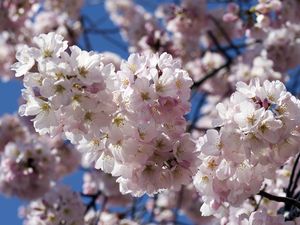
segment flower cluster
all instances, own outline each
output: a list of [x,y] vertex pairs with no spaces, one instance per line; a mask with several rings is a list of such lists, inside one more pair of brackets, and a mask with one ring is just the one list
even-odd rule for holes
[[189,98],[192,81],[187,73],[180,68],[180,63],[167,54],[132,54],[127,61],[122,62],[120,69],[116,74],[112,64],[104,64],[103,56],[96,53],[83,51],[75,46],[70,47],[71,54],[66,53],[67,44],[60,35],[51,33],[41,35],[33,39],[37,47],[25,48],[17,54],[18,62],[12,67],[16,72],[16,76],[24,76],[24,87],[23,94],[26,104],[21,106],[19,111],[22,116],[34,116],[33,121],[36,131],[42,134],[48,133],[52,136],[61,133],[74,144],[78,145],[78,149],[84,153],[87,163],[95,163],[96,167],[119,177],[122,193],[133,192],[136,196],[146,192],[151,194],[161,189],[177,188],[182,184],[187,184],[196,171],[197,159],[193,142],[185,131],[186,123],[184,116],[189,110]]
[[201,28],[205,26],[206,21],[205,20],[207,16],[205,12],[206,6],[206,1],[188,0],[183,0],[180,5],[171,4],[163,5],[159,8],[156,13],[158,18],[162,18],[166,24],[166,30],[173,34],[172,40],[177,49],[180,49],[180,55],[183,61],[186,61],[194,58],[200,55],[200,49],[196,47],[199,45],[199,40],[203,30]]
[[47,11],[54,11],[58,13],[64,13],[68,15],[69,19],[69,20],[73,20],[73,21],[78,19],[78,16],[80,12],[81,7],[83,6],[84,2],[83,0],[79,0],[75,2],[71,0],[60,1],[58,0],[47,0],[44,2],[44,6]]
[[[299,224],[298,211],[296,207],[292,209],[288,207],[282,202],[271,201],[264,197],[257,195],[252,197],[243,202],[243,204],[237,207],[230,206],[224,216],[220,219],[220,223],[223,225],[227,224],[231,225],[240,224],[255,224],[255,222],[261,221],[265,222],[262,224]],[[277,177],[273,179],[265,179],[263,186],[265,192],[278,196],[285,197],[286,195],[285,191],[291,175],[293,169],[292,168],[295,161],[294,157],[291,157],[283,166],[276,170]],[[298,193],[299,187],[298,190],[294,193]]]
[[[158,194],[157,198],[155,199],[148,200],[147,207],[149,211],[153,211],[154,216],[156,221],[157,221],[161,224],[172,224],[176,216],[180,215],[182,217],[188,216],[188,218],[192,220],[195,224],[199,223],[205,225],[217,225],[219,221],[215,217],[211,216],[210,217],[206,216],[202,216],[199,209],[202,204],[203,203],[199,194],[192,183],[179,190],[180,191],[169,190]],[[180,204],[181,209],[176,212],[176,208],[178,208],[178,204]]]
[[52,1],[30,0],[26,1],[22,0],[17,1],[3,0],[0,5],[0,30],[1,28],[0,37],[0,72],[1,80],[6,81],[14,77],[12,72],[10,69],[10,65],[14,63],[16,52],[26,44],[32,44],[32,38],[36,35],[49,32],[54,31],[64,36],[68,40],[74,44],[81,31],[81,25],[79,21],[79,11],[83,4],[83,1],[76,1],[76,5],[73,1],[67,0],[62,2],[56,0]]
[[101,61],[101,55],[93,52],[89,53],[81,50],[75,46],[70,47],[71,54],[70,55],[65,52],[68,46],[66,41],[63,41],[63,37],[54,33],[50,33],[47,35],[43,34],[34,39],[38,48],[26,48],[17,54],[18,61],[13,67],[16,71],[16,76],[20,76],[24,75],[24,84],[26,88],[23,92],[23,96],[27,103],[21,106],[19,111],[21,115],[30,116],[35,116],[34,120],[34,126],[37,132],[44,134],[48,133],[52,136],[64,131],[65,135],[74,143],[76,143],[89,133],[90,136],[102,136],[98,128],[107,125],[109,120],[109,115],[114,111],[114,106],[112,103],[112,93],[106,86],[105,79],[108,79],[114,68],[110,65],[106,66]]
[[[194,82],[200,81],[202,79],[208,74],[212,73],[215,70],[222,66],[226,63],[225,59],[221,54],[207,51],[202,58],[198,58],[192,61],[188,62],[184,67],[188,70],[192,77]],[[226,93],[228,91],[229,87],[227,80],[225,79],[227,75],[225,69],[221,69],[215,76],[205,83],[199,88],[199,92],[201,89],[201,91],[217,95]]]
[[230,75],[227,80],[232,84],[236,84],[238,81],[242,81],[247,83],[251,81],[250,80],[254,79],[258,79],[262,82],[266,80],[279,80],[283,78],[282,74],[274,70],[274,62],[271,60],[267,58],[266,52],[262,52],[260,56],[255,57],[252,62],[252,65],[247,64],[242,62],[240,58],[238,63],[232,67]]
[[298,151],[299,133],[299,124],[300,102],[286,90],[284,85],[279,81],[266,81],[261,85],[258,79],[251,81],[249,85],[242,82],[237,82],[237,91],[232,95],[228,104],[217,104],[219,119],[215,122],[215,126],[219,127],[219,131],[215,129],[208,130],[206,134],[199,142],[200,157],[202,161],[199,171],[194,180],[195,185],[200,192],[205,203],[200,210],[205,214],[211,214],[215,211],[221,212],[223,208],[229,205],[237,206],[250,196],[257,193],[261,187],[265,178],[272,178],[275,174],[275,169],[283,164],[290,156],[294,156]]
[[257,5],[252,9],[255,13],[256,15],[256,26],[264,29],[269,27],[271,23],[271,13],[280,11],[282,7],[282,2],[279,0],[271,0],[269,1],[259,0]]
[[101,198],[107,198],[106,206],[115,205],[120,205],[125,206],[123,205],[129,204],[132,199],[131,196],[121,194],[117,185],[116,184],[116,178],[113,177],[109,174],[102,172],[104,171],[98,170],[92,170],[92,171],[84,173],[83,178],[83,182],[82,191],[84,195],[95,195],[99,194],[97,201],[101,201]]
[[190,93],[189,88],[192,82],[185,70],[181,70],[178,61],[174,61],[170,55],[165,53],[159,56],[154,54],[143,55],[133,54],[129,57],[128,61],[121,64],[121,70],[116,73],[116,81],[120,88],[116,92],[118,104],[118,110],[115,114],[108,138],[110,151],[115,159],[115,164],[111,171],[114,176],[122,176],[117,180],[121,185],[122,192],[132,192],[136,195],[140,195],[145,192],[152,193],[160,189],[177,188],[182,184],[186,184],[191,181],[191,177],[195,172],[197,164],[196,155],[194,151],[194,144],[187,133],[185,133],[186,123],[183,115],[189,111],[189,105],[188,101]]
[[51,181],[55,179],[54,174],[54,157],[50,153],[50,149],[41,143],[34,143],[32,140],[32,143],[25,144],[13,143],[8,143],[5,147],[4,152],[1,156],[0,173],[0,191],[5,194],[10,196],[14,195],[20,198],[32,199],[40,196],[49,190],[51,185]]
[[38,224],[43,225],[59,225],[63,224],[82,225],[84,224],[84,217],[85,207],[81,200],[79,195],[71,190],[65,186],[57,186],[54,188],[40,199],[31,202],[28,206],[21,209],[20,214],[24,219],[24,225]]
[[23,126],[20,120],[17,116],[5,115],[4,116],[0,118],[0,134],[1,138],[0,143],[0,155],[4,150],[5,146],[10,142],[20,142],[29,138],[29,132],[26,126]]
[[221,224],[224,225],[255,225],[259,224],[270,225],[293,225],[296,223],[292,221],[285,221],[284,217],[282,215],[270,216],[265,209],[262,210],[253,212],[250,216],[245,215],[247,214],[242,214],[238,216],[236,214],[231,221],[222,221]]
[[100,213],[100,214],[93,211],[90,211],[85,217],[85,221],[84,225],[117,225],[115,224],[122,225],[138,225],[140,224],[130,219],[122,218],[120,218],[120,215],[116,213],[110,212],[104,212]]
[[[137,47],[140,41],[145,34],[151,29],[155,28],[156,26],[151,14],[146,12],[142,6],[135,5],[133,1],[131,0],[116,1],[112,0],[106,0],[105,3],[106,8],[110,13],[110,17],[113,22],[122,27],[122,33],[123,38],[129,42],[131,46]],[[136,50],[133,47],[132,50]]]
[[0,121],[0,132],[2,137],[0,145],[0,192],[9,196],[16,196],[25,199],[33,199],[41,196],[50,189],[53,183],[65,175],[74,171],[79,164],[80,159],[79,154],[73,147],[68,144],[65,144],[61,139],[57,137],[53,140],[48,137],[41,137],[36,134],[30,132],[28,128],[15,116],[4,116]]
[[0,35],[0,50],[1,48],[0,55],[0,66],[1,64],[0,70],[1,80],[5,81],[9,80],[12,76],[12,72],[10,70],[10,66],[14,63],[15,55],[15,50],[16,46],[12,46],[11,44],[8,44],[9,40],[9,33],[5,32],[1,32]]
[[264,41],[264,46],[266,49],[268,56],[268,58],[274,61],[274,69],[283,72],[289,69],[294,68],[300,63],[298,59],[300,56],[300,28],[299,24],[286,23],[282,27],[275,29],[277,28],[272,28]]
[[27,1],[21,0],[17,2],[13,2],[8,0],[5,0],[1,2],[1,8],[0,19],[1,17],[0,27],[1,31],[4,30],[9,30],[8,27],[14,28],[18,28],[21,30],[22,26],[30,16],[32,16],[35,11],[35,5],[36,5],[38,1],[36,0],[31,0]]
[[58,179],[63,177],[68,174],[70,174],[78,169],[79,165],[80,165],[81,155],[74,147],[73,145],[63,140],[61,137],[57,136],[54,138],[50,139],[49,135],[44,137],[40,137],[41,140],[50,145],[51,149],[51,153],[54,157],[55,163],[54,169],[56,178]]

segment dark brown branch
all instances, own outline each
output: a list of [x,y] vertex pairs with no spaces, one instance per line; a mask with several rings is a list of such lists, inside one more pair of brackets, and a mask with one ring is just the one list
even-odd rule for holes
[[227,53],[222,47],[215,36],[212,31],[209,30],[207,33],[210,38],[215,45],[217,49],[227,60],[231,60],[231,58]]
[[178,194],[178,197],[176,207],[174,213],[173,223],[175,224],[179,224],[177,222],[178,217],[178,213],[182,205],[183,199],[184,190],[184,186],[182,186]]
[[89,28],[84,30],[87,31],[85,32],[96,34],[109,34],[118,33],[121,31],[117,28],[111,28],[103,29],[93,28]]
[[153,198],[153,202],[154,201],[150,216],[149,221],[150,223],[154,221],[155,214],[155,210],[157,206],[157,204],[158,194],[155,194]]
[[276,196],[271,194],[264,191],[261,191],[257,194],[270,200],[272,200],[278,202],[282,202],[296,207],[300,209],[300,202],[295,199],[287,197]]
[[240,50],[235,45],[232,41],[228,34],[227,33],[219,23],[219,21],[217,21],[217,19],[212,16],[209,16],[209,17],[213,22],[215,25],[219,30],[224,37],[227,42],[228,42],[230,47],[235,50],[235,51],[237,55],[241,54]]
[[200,80],[196,82],[192,85],[192,89],[196,88],[203,84],[205,81],[214,76],[220,71],[223,69],[228,68],[230,66],[231,62],[231,60],[228,60],[226,63],[219,67],[213,70]]
[[135,220],[133,219],[135,219],[136,209],[137,202],[137,198],[134,197],[133,200],[132,207],[131,205],[130,215],[131,219]]
[[[88,34],[90,33],[93,34],[101,34],[102,37],[109,42],[122,50],[127,53],[128,51],[127,47],[122,44],[122,43],[110,36],[109,35],[119,32],[119,28],[106,29],[102,29],[96,28],[98,24],[97,24],[91,20],[88,16],[82,15],[81,17],[81,21],[83,25],[84,29],[83,30],[83,35],[84,41],[86,45],[87,50],[91,50],[91,45]],[[84,22],[88,23],[89,24],[89,28],[86,27]]]
[[82,16],[80,19],[81,23],[83,27],[83,37],[85,45],[86,50],[89,51],[93,48],[92,47],[87,31],[86,33],[86,29],[85,25],[86,26],[84,17]]
[[118,47],[122,50],[127,53],[128,51],[127,47],[123,45],[123,44],[111,37],[107,34],[106,33],[102,33],[102,37],[108,41],[112,44],[116,46],[117,47]]
[[[247,43],[247,42],[239,44],[236,44],[235,47],[239,49],[242,49],[256,44],[261,43],[263,42],[260,40],[255,40],[255,41]],[[225,51],[231,50],[233,47],[229,45],[224,45],[226,46],[222,46],[222,49]],[[205,51],[213,51],[213,52],[217,51],[217,49],[213,47],[213,48],[206,49]]]
[[206,95],[204,93],[200,100],[196,103],[195,112],[193,116],[191,117],[193,117],[191,122],[187,128],[187,132],[191,132],[194,128],[198,119],[199,112],[204,103],[205,99],[206,99]]
[[191,88],[193,89],[198,87],[203,84],[206,80],[214,76],[220,71],[223,69],[227,68],[229,71],[230,66],[232,62],[232,60],[231,58],[222,47],[219,43],[217,39],[211,31],[209,31],[207,32],[209,36],[212,40],[216,47],[220,52],[227,60],[223,65],[213,70],[200,80],[194,83]]
[[300,170],[299,170],[295,180],[294,183],[293,188],[292,186],[291,194],[294,195],[294,193],[296,190],[298,186],[298,184],[300,177]]
[[91,201],[87,204],[85,214],[91,209],[94,208],[92,209],[96,210],[96,204],[97,200],[100,196],[102,194],[101,191],[99,191],[95,194],[91,195],[81,193],[82,198],[83,197],[86,197],[91,198]]
[[295,172],[296,172],[296,168],[297,168],[300,157],[300,153],[299,153],[295,161],[292,171],[291,176],[289,182],[288,189],[287,187],[286,193],[287,197],[292,197],[293,193],[291,190],[293,184]]

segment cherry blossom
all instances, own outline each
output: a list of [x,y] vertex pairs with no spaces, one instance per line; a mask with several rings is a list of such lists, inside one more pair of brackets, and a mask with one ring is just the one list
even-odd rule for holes
[[205,203],[201,208],[202,213],[209,215],[215,213],[222,213],[222,208],[226,209],[229,204],[237,207],[250,196],[258,192],[265,178],[273,178],[275,175],[274,171],[277,166],[281,166],[290,156],[294,156],[298,151],[297,144],[299,136],[298,131],[299,122],[296,116],[300,109],[298,100],[288,92],[280,81],[264,81],[261,85],[258,79],[251,81],[249,85],[242,82],[237,83],[237,90],[226,104],[220,103],[217,106],[219,117],[215,125],[220,126],[220,130],[208,130],[205,136],[199,139],[198,145],[202,162],[198,172],[194,180],[196,187],[200,192]]
[[[126,0],[118,1],[51,1],[47,0],[13,1],[5,0],[0,3],[0,66],[1,80],[8,81],[14,77],[24,85],[19,110],[20,119],[15,115],[6,115],[0,119],[0,192],[6,196],[12,196],[31,201],[19,211],[26,224],[74,224],[86,225],[189,224],[189,219],[196,224],[231,225],[253,225],[262,224],[295,225],[300,224],[300,184],[299,125],[300,121],[299,80],[299,1],[285,0],[238,1],[234,2],[189,0],[159,2]],[[82,190],[77,193],[60,184],[65,176],[77,170],[76,176],[83,176]],[[106,19],[90,18],[86,8],[100,5],[107,10],[112,28],[105,28]],[[129,54],[127,59],[108,51],[99,40],[99,36]],[[98,40],[105,52],[95,52],[94,43]],[[124,42],[120,42],[110,35],[119,32]]]
[[70,190],[70,188],[66,186],[57,186],[41,198],[31,202],[28,206],[25,207],[20,210],[20,215],[25,219],[23,224],[46,224],[44,225],[56,224],[58,225],[63,223],[67,224],[71,224],[78,225],[84,224],[84,212],[85,208],[78,194]]

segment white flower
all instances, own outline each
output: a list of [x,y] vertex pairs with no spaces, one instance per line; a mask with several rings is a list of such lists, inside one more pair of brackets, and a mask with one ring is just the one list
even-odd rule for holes
[[26,46],[21,49],[17,51],[16,55],[16,59],[19,61],[12,65],[11,69],[15,71],[17,71],[16,72],[15,76],[18,77],[22,76],[29,72],[32,67],[34,66],[35,62],[34,58],[33,57],[33,53],[31,49]]
[[150,85],[149,80],[145,78],[141,77],[143,78],[137,78],[134,83],[131,87],[132,87],[131,97],[131,106],[136,109],[140,109],[144,107],[147,107],[147,105],[153,105],[155,100],[157,99],[157,95],[155,92],[153,85]]
[[49,58],[56,58],[60,57],[61,53],[65,51],[68,46],[67,41],[63,41],[63,36],[60,35],[53,32],[46,34],[41,34],[37,37],[33,37],[33,42],[37,45],[39,49],[38,56],[40,60],[46,59]]
[[239,112],[237,112],[234,116],[234,120],[242,131],[245,132],[249,132],[253,131],[254,128],[257,127],[258,123],[260,123],[261,120],[265,110],[262,108],[256,110],[254,103],[248,102],[249,101],[244,101],[239,104]]
[[53,132],[58,125],[58,123],[54,110],[53,106],[48,102],[41,99],[33,96],[33,91],[29,89],[27,89],[22,92],[24,99],[28,102],[25,104],[20,106],[19,111],[20,115],[23,116],[34,116],[36,117],[33,119],[35,130],[41,134],[43,134],[49,133],[53,134]]
[[205,137],[205,141],[201,148],[201,152],[204,154],[209,155],[219,155],[222,147],[222,143],[220,139],[220,135],[219,135],[218,131],[211,129],[209,130],[208,130]]
[[100,55],[93,52],[90,52],[84,51],[80,49],[76,46],[72,46],[71,48],[70,46],[71,51],[70,62],[74,72],[81,81],[85,84],[89,85],[95,82],[100,83],[104,82],[103,81],[103,77],[101,75],[100,64],[101,66],[101,57]]

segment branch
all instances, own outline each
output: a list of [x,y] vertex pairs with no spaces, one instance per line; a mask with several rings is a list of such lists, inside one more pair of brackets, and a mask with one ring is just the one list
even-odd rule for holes
[[[260,40],[256,40],[254,41],[246,43],[248,42],[246,42],[238,44],[235,45],[236,48],[241,49],[257,44],[262,43],[262,41]],[[226,51],[233,49],[234,48],[230,45],[224,45],[226,46],[222,46],[222,49]],[[215,52],[218,50],[214,47],[210,48],[204,50],[207,51],[209,51],[207,50]]]
[[278,202],[284,202],[284,203],[292,205],[298,208],[299,210],[300,208],[300,202],[295,199],[287,197],[282,197],[273,195],[262,190],[257,194],[270,200],[272,200]]
[[223,48],[220,44],[215,36],[212,31],[209,30],[207,33],[210,38],[215,45],[217,49],[218,50],[219,50],[222,55],[228,60],[231,60],[231,58]]
[[195,108],[195,112],[194,115],[190,115],[192,116],[192,120],[190,124],[187,129],[187,132],[191,132],[194,128],[197,121],[199,117],[199,112],[204,103],[205,99],[206,99],[206,95],[204,93],[201,97],[201,98],[197,103]]
[[153,202],[154,201],[150,216],[149,221],[150,223],[154,221],[155,211],[155,210],[157,206],[157,204],[158,194],[155,194],[153,198]]
[[222,55],[227,59],[225,63],[221,66],[220,67],[213,70],[200,80],[196,82],[192,85],[191,89],[197,88],[198,87],[208,79],[214,76],[221,70],[225,68],[230,69],[230,66],[232,62],[232,60],[231,58],[227,53],[222,47],[215,36],[214,35],[211,31],[206,32],[211,39],[215,45],[217,49],[218,50],[219,50]]
[[86,25],[84,19],[86,17],[81,16],[80,19],[81,23],[83,27],[83,37],[86,49],[86,50],[90,51],[92,48],[92,47],[88,34],[86,30],[86,26],[85,28]]
[[300,153],[299,153],[295,161],[292,171],[291,176],[290,178],[288,187],[286,191],[286,196],[288,197],[292,197],[293,193],[291,190],[293,183],[294,177],[296,170],[300,157]]
[[214,76],[220,71],[223,69],[228,68],[230,65],[232,61],[230,60],[227,61],[227,62],[218,68],[217,68],[213,70],[200,80],[194,83],[191,88],[192,89],[196,88],[203,84],[205,81]]
[[92,28],[88,28],[84,30],[89,33],[100,34],[106,34],[119,33],[120,31],[120,29],[118,28],[108,28],[104,29]]
[[[118,27],[117,28],[107,29],[100,29],[96,27],[100,24],[99,23],[97,24],[91,20],[88,16],[84,15],[81,16],[81,20],[83,27],[83,36],[84,40],[87,50],[91,50],[91,43],[88,34],[101,34],[101,37],[122,50],[126,53],[128,53],[128,51],[127,47],[122,44],[122,43],[110,36],[109,35],[117,33],[121,32],[120,31]],[[87,22],[89,25],[89,29],[87,26],[86,28]],[[87,21],[86,22],[86,23],[83,22]]]
[[130,215],[131,219],[135,220],[133,219],[135,219],[136,209],[137,202],[137,198],[134,197],[133,200],[132,206],[130,211]]
[[101,209],[100,209],[95,221],[95,225],[99,224],[100,218],[102,213],[105,209],[106,205],[108,201],[108,197],[106,196],[104,196],[101,206]]
[[126,53],[128,53],[128,50],[126,46],[125,46],[120,42],[109,36],[110,35],[106,33],[102,33],[102,37],[108,41],[112,44],[124,51]]
[[294,195],[294,193],[298,186],[298,182],[300,178],[300,171],[298,171],[298,173],[294,182],[294,184],[291,191],[291,194]]
[[85,214],[91,209],[91,208],[96,209],[96,204],[98,197],[102,194],[101,191],[99,191],[95,194],[91,195],[80,193],[82,197],[86,197],[91,198],[91,201],[87,204]]
[[240,50],[237,47],[232,41],[228,34],[227,33],[219,23],[219,21],[217,21],[217,19],[210,15],[209,18],[212,20],[215,25],[219,30],[224,37],[227,42],[228,42],[230,47],[235,50],[236,54],[239,55],[241,54]]
[[178,217],[178,213],[181,207],[183,199],[184,187],[182,186],[178,194],[179,195],[178,198],[176,206],[174,213],[173,223],[175,224],[179,224],[177,222]]

